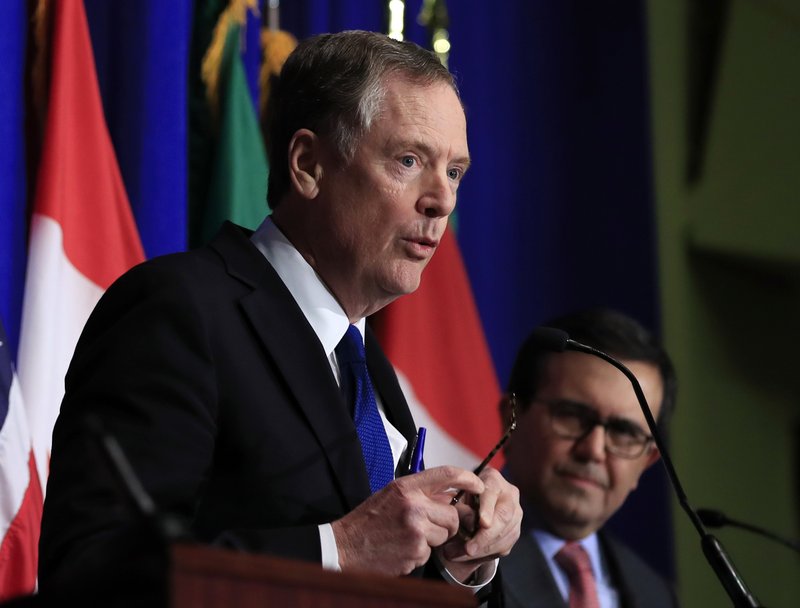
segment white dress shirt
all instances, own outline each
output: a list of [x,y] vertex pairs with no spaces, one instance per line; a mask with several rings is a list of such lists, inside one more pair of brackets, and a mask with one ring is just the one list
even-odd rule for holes
[[[336,379],[340,384],[340,372],[334,350],[345,334],[350,324],[348,317],[340,305],[314,270],[268,216],[250,239],[270,263],[290,292],[320,341],[327,355]],[[376,394],[379,412],[388,437],[395,470],[407,446],[406,438],[387,420],[380,397]],[[319,525],[322,554],[322,564],[325,569],[339,570],[338,553],[332,529],[330,524]],[[361,319],[356,324],[364,339],[365,320]]]
[[[619,608],[619,599],[617,591],[612,585],[609,570],[601,554],[597,535],[593,534],[579,541],[589,556],[596,583],[600,608]],[[531,532],[542,551],[552,574],[565,601],[568,601],[569,591],[569,580],[567,575],[555,560],[555,556],[565,544],[565,540],[541,529],[535,529]]]
[[[319,276],[268,216],[251,237],[251,241],[270,263],[290,292],[320,341],[327,355],[336,380],[340,383],[340,373],[335,350],[351,323],[345,312]],[[331,524],[321,524],[319,528],[323,568],[339,571],[338,551]],[[407,439],[387,420],[380,396],[375,394],[380,416],[386,431],[392,453],[395,471],[401,458],[407,447]],[[498,560],[479,568],[479,583],[475,585],[465,585],[453,578],[445,568],[440,568],[444,576],[449,582],[478,591],[494,578]],[[364,339],[365,319],[360,319],[355,323]]]

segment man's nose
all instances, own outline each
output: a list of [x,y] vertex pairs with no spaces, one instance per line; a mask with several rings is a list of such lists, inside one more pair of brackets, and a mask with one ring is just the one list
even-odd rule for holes
[[418,210],[426,216],[434,218],[439,217],[447,217],[453,212],[456,202],[456,194],[454,185],[448,176],[446,170],[442,171],[432,171],[426,178],[424,184],[422,193],[418,201]]
[[605,460],[606,456],[606,433],[605,428],[601,425],[596,425],[585,435],[581,438],[575,440],[575,444],[573,448],[575,453],[585,460],[591,460],[601,462]]

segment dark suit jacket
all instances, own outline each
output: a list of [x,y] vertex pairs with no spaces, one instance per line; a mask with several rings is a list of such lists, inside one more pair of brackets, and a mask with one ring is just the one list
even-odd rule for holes
[[[40,546],[40,588],[45,589],[101,575],[142,543],[142,529],[83,421],[92,412],[121,445],[139,479],[160,509],[186,520],[196,540],[309,560],[320,560],[318,524],[333,521],[353,509],[369,495],[368,479],[354,425],[321,345],[288,290],[243,230],[228,223],[209,247],[155,259],[133,268],[106,292],[85,327],[66,378],[66,394],[55,430]],[[368,367],[389,419],[410,441],[416,429],[393,370],[369,330],[366,335]]]
[[[509,555],[501,559],[500,564],[502,574],[503,604],[506,608],[566,608],[565,603],[538,544],[531,534],[524,532]],[[601,531],[599,535],[600,545],[610,569],[613,581],[619,593],[621,606],[625,608],[674,608],[677,604],[672,588],[641,559],[625,546]]]

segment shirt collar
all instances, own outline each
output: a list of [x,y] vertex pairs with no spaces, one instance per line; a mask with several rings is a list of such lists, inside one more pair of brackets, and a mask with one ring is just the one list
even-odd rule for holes
[[[320,341],[326,353],[330,356],[344,335],[350,323],[348,318],[341,306],[316,272],[268,216],[250,238],[253,243],[266,258],[289,290]],[[355,323],[364,339],[365,320],[361,319]]]
[[[537,541],[542,551],[549,561],[555,562],[555,556],[567,542],[563,539],[541,528],[534,528],[531,532]],[[607,577],[607,573],[601,561],[599,542],[597,534],[594,533],[578,541],[586,551],[589,556],[594,574],[596,579],[604,581]]]

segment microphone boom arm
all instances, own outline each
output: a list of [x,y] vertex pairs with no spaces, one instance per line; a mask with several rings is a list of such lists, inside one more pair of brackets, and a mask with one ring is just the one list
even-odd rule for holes
[[538,340],[543,347],[554,351],[561,352],[567,349],[599,357],[621,371],[630,381],[656,446],[659,450],[664,467],[681,506],[688,516],[701,538],[701,546],[706,559],[736,608],[759,608],[761,605],[747,587],[721,543],[709,533],[698,515],[690,505],[673,465],[667,449],[658,430],[657,425],[637,378],[624,364],[606,353],[590,346],[571,340],[565,332],[559,329],[542,327],[536,330]]

